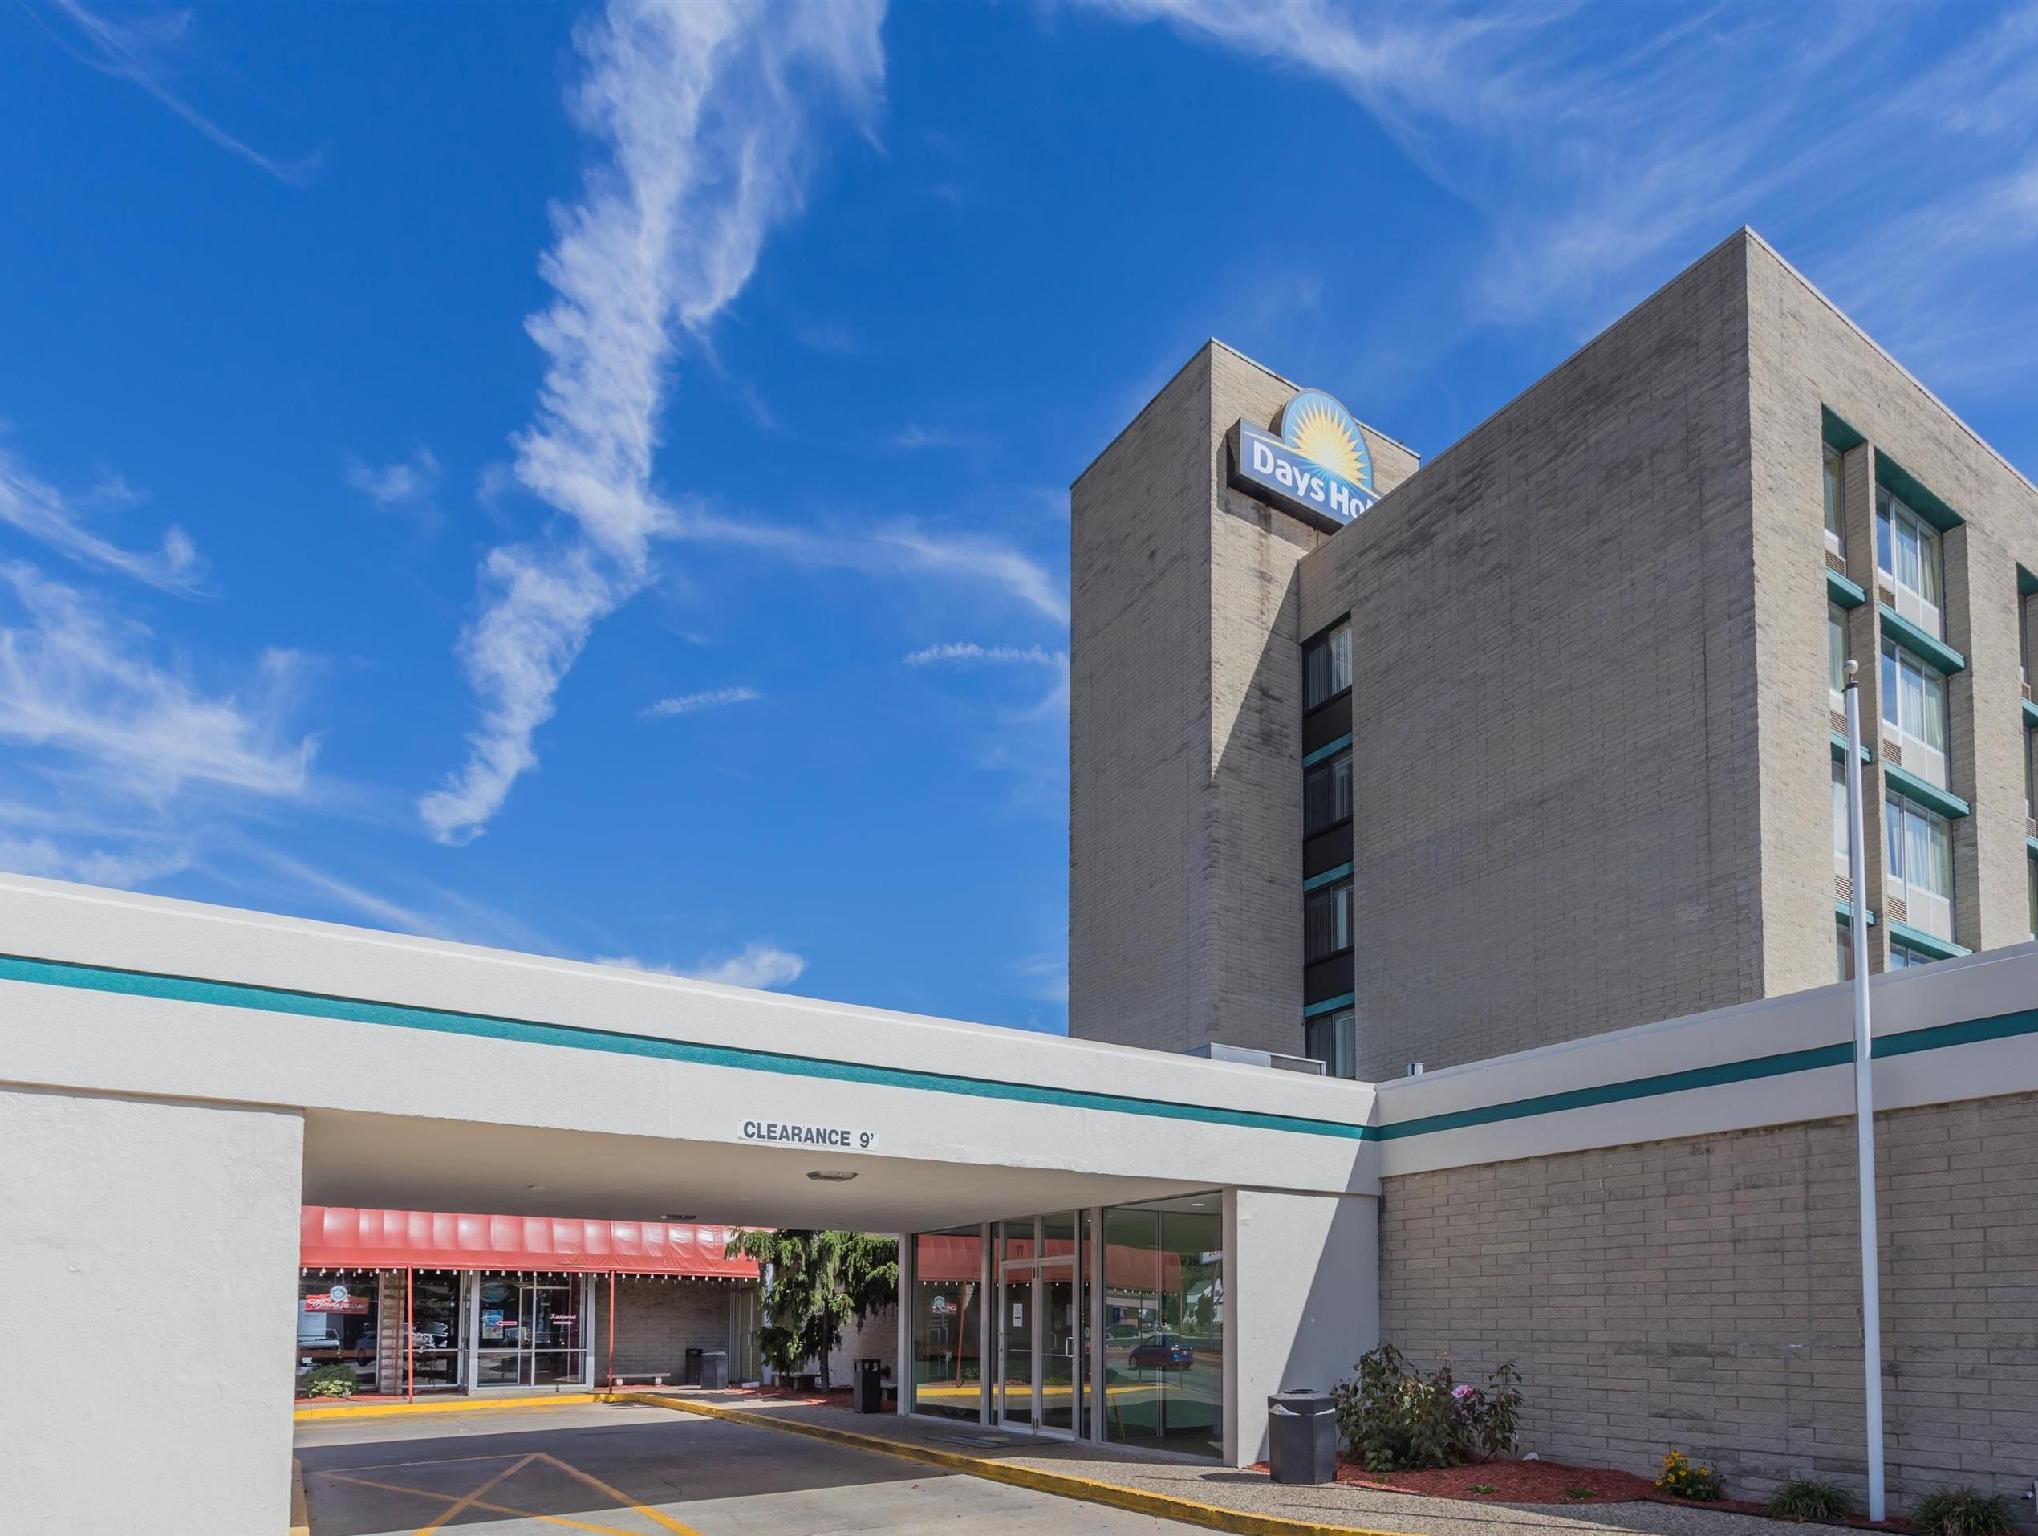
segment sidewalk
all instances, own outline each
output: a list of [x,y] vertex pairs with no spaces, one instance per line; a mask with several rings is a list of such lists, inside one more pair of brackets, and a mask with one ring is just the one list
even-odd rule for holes
[[[1083,1443],[1040,1441],[978,1425],[948,1425],[890,1414],[860,1415],[836,1405],[776,1400],[742,1392],[707,1392],[684,1388],[614,1394],[617,1399],[731,1417],[947,1466],[979,1476],[1183,1521],[1206,1528],[1272,1536],[1318,1536],[1355,1531],[1410,1536],[1586,1536],[1590,1533],[1630,1532],[1648,1536],[1782,1536],[1782,1523],[1751,1515],[1645,1502],[1563,1506],[1445,1499],[1335,1485],[1300,1486],[1276,1484],[1264,1473],[1154,1457]],[[1825,1536],[1848,1528],[1807,1525],[1808,1536]]]

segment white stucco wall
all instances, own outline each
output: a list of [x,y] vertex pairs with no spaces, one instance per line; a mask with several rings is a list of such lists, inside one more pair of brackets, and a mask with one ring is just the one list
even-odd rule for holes
[[155,1536],[279,1535],[287,1526],[302,1117],[289,1111],[0,1088],[0,1293],[13,1317],[0,1396],[0,1527],[86,1536],[148,1530]]
[[1325,1391],[1352,1372],[1358,1357],[1378,1342],[1378,1199],[1370,1196],[1326,1196],[1243,1189],[1228,1192],[1225,1203],[1226,1347],[1225,1366],[1227,1455],[1234,1465],[1248,1465],[1266,1457],[1267,1397],[1285,1389],[1307,1387]]

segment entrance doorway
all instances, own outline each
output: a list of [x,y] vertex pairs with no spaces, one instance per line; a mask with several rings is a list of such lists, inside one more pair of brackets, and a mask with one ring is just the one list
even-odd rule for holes
[[1081,1432],[1081,1407],[1087,1374],[1081,1327],[1082,1297],[1074,1217],[1067,1215],[1000,1224],[994,1419],[1003,1428],[1072,1438]]
[[548,1386],[585,1383],[588,1379],[585,1340],[587,1289],[583,1276],[561,1273],[525,1273],[482,1276],[474,1289],[474,1381],[477,1386]]

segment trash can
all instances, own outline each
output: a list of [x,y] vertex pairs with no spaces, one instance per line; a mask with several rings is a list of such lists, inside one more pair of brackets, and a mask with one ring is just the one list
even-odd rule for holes
[[700,1352],[698,1385],[706,1389],[720,1390],[728,1386],[728,1356],[726,1351],[713,1350]]
[[685,1350],[683,1385],[701,1385],[702,1361],[704,1351],[703,1347],[690,1347]]
[[1275,1482],[1293,1484],[1326,1484],[1336,1480],[1337,1434],[1333,1397],[1309,1388],[1289,1389],[1268,1398],[1271,1478]]
[[853,1410],[860,1414],[874,1414],[883,1412],[882,1360],[878,1358],[863,1358],[855,1361],[853,1381]]

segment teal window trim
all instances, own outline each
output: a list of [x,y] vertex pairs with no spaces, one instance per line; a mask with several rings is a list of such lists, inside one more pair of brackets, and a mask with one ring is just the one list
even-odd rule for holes
[[1949,674],[1965,670],[1967,663],[1962,654],[1942,641],[1928,634],[1913,622],[1903,617],[1887,604],[1879,602],[1877,606],[1884,633],[1895,642],[1943,673]]
[[2021,596],[2030,596],[2038,592],[2038,575],[2026,568],[2021,563],[2016,566],[2018,591]]
[[1968,816],[1972,812],[1969,804],[1962,798],[1929,782],[1893,763],[1883,764],[1886,781],[1892,790],[1949,818],[1956,819]]
[[1355,993],[1348,992],[1307,1005],[1303,1010],[1303,1017],[1307,1019],[1353,1006],[1355,1001]]
[[1353,870],[1353,863],[1347,862],[1304,879],[1302,883],[1302,889],[1305,893],[1314,891],[1351,877]]
[[[1852,916],[1852,904],[1836,899],[1835,904],[1836,915],[1839,922],[1851,926]],[[1871,909],[1865,909],[1866,922],[1869,927],[1876,926],[1879,920],[1877,913]]]
[[1864,436],[1828,407],[1821,405],[1822,440],[1843,454],[1865,441]]
[[1866,594],[1861,587],[1842,574],[1828,567],[1825,574],[1829,600],[1840,607],[1852,609],[1866,602]]
[[1878,450],[1875,455],[1876,479],[1927,522],[1943,532],[1962,526],[1964,519],[1947,504],[1885,453]]
[[2029,698],[2021,699],[2021,712],[2024,723],[2027,728],[2038,727],[2038,703]]
[[2038,837],[2027,836],[2026,840],[2027,846],[2027,851],[2033,858],[2038,858]]
[[1941,959],[1950,959],[1968,955],[1972,952],[1965,947],[1923,932],[1892,918],[1889,924],[1890,941]]
[[1350,747],[1353,739],[1349,732],[1304,756],[1301,761],[1302,766],[1306,769]]
[[[1829,732],[1830,751],[1833,758],[1844,763],[1846,755],[1846,740],[1837,732]],[[1860,760],[1865,764],[1872,764],[1873,758],[1865,743],[1859,750]]]

